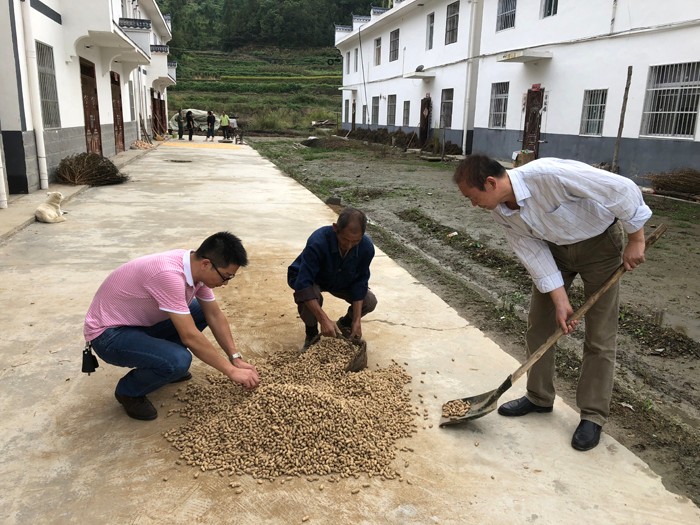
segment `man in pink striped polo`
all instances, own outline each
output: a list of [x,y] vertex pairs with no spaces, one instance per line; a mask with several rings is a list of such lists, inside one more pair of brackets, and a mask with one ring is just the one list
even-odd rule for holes
[[[114,395],[130,417],[142,420],[151,420],[157,418],[157,411],[146,395],[166,384],[188,380],[192,354],[246,388],[256,388],[260,380],[256,368],[243,360],[235,345],[228,321],[216,302],[212,289],[227,284],[235,275],[239,268],[247,265],[247,254],[239,238],[228,232],[219,232],[207,238],[196,251],[178,249],[137,258],[119,267],[111,273],[99,288],[87,313],[84,328],[85,340],[106,363],[132,368],[117,384]],[[208,326],[226,355],[221,354],[202,332]]]

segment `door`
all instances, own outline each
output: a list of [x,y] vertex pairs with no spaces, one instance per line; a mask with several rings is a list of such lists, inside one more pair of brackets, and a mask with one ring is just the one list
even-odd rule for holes
[[86,143],[86,149],[88,153],[94,153],[102,155],[101,132],[99,113],[97,86],[94,64],[82,58],[80,59],[81,81],[85,127]]
[[114,123],[115,147],[116,154],[125,151],[123,115],[121,91],[120,78],[119,74],[112,71],[110,75],[111,79],[112,107],[113,109]]
[[351,125],[351,130],[355,132],[356,126],[356,100],[353,100],[352,103]]
[[421,100],[420,124],[419,131],[419,141],[421,147],[425,145],[429,137],[432,108],[432,103],[429,95]]
[[527,93],[525,115],[525,124],[523,132],[522,149],[533,151],[535,158],[538,158],[539,145],[540,141],[540,134],[541,118],[544,96],[544,89],[535,84]]

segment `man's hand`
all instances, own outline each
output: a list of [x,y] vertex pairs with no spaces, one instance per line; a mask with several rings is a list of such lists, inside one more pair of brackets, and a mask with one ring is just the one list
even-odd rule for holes
[[336,323],[326,316],[324,316],[325,318],[320,321],[320,328],[321,334],[327,337],[336,337],[339,332],[339,328],[337,327]]
[[645,261],[645,240],[640,241],[634,240],[630,238],[623,252],[623,263],[626,270],[631,271]]
[[566,292],[563,286],[550,292],[550,296],[555,306],[555,317],[558,325],[562,330],[563,334],[568,334],[572,332],[577,328],[579,321],[572,321],[568,322],[568,320],[574,312],[571,306]]
[[362,334],[361,321],[362,320],[358,319],[357,320],[353,320],[351,328],[350,338],[353,339],[353,338],[362,339]]
[[[245,368],[238,366],[234,366],[232,370],[227,375],[230,379],[248,389],[256,388],[259,385],[260,381],[257,371],[253,365],[247,365],[252,368]],[[240,362],[241,360],[236,360]]]

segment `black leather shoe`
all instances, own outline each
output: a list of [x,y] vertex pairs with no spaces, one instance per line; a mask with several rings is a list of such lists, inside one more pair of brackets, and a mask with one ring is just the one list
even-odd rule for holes
[[152,420],[157,418],[157,410],[146,396],[132,397],[130,396],[120,395],[115,392],[115,397],[124,408],[129,416],[135,419],[142,420]]
[[588,420],[581,420],[576,430],[573,435],[571,444],[574,449],[581,451],[586,451],[595,448],[599,443],[602,426]]
[[530,401],[525,395],[524,397],[505,403],[498,408],[498,413],[503,416],[512,417],[523,416],[532,412],[541,413],[548,413],[552,412],[552,407],[545,407],[536,405]]

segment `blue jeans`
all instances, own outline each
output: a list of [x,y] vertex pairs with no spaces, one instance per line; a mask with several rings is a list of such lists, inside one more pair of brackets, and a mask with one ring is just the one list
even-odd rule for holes
[[[110,364],[133,368],[117,383],[116,394],[134,397],[143,396],[165,385],[186,375],[191,363],[192,355],[182,342],[171,320],[168,319],[150,327],[125,326],[109,328],[91,342],[93,350],[101,359]],[[197,327],[201,332],[208,326],[198,301],[194,299],[190,305],[190,312]]]

